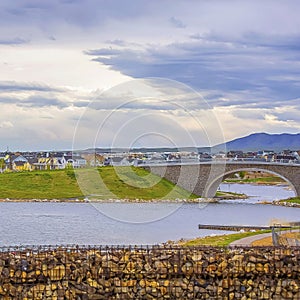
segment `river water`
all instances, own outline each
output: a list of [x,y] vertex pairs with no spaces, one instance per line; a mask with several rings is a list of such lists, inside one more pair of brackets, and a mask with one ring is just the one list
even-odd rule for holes
[[[223,182],[220,186],[220,190],[227,192],[232,192],[244,194],[248,195],[249,197],[246,202],[249,203],[257,203],[266,201],[271,203],[273,200],[277,200],[286,199],[290,197],[294,197],[295,195],[294,191],[288,186],[283,184],[281,185],[268,185],[246,184],[242,184],[232,183],[228,184]],[[240,200],[240,202],[245,202],[244,200]]]
[[[295,195],[292,191],[287,190],[285,186],[277,187],[269,187],[267,192],[264,186],[243,185],[225,185],[232,192],[252,193],[252,197],[247,200],[235,201],[227,201],[203,205],[199,204],[157,203],[110,203],[96,204],[84,203],[4,202],[0,203],[0,245],[67,244],[106,244],[110,245],[123,244],[155,244],[171,240],[177,240],[181,238],[190,238],[225,232],[202,230],[198,230],[198,223],[210,224],[265,225],[290,221],[300,221],[300,209],[277,206],[253,204],[259,200],[286,198]],[[227,189],[223,185],[221,189]]]

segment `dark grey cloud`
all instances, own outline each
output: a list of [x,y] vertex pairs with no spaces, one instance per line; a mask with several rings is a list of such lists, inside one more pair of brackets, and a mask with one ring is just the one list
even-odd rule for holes
[[22,106],[38,108],[49,107],[56,107],[60,109],[62,109],[68,107],[69,105],[57,98],[53,97],[43,97],[39,95],[33,95],[35,96],[31,96],[17,103],[18,106]]
[[[268,106],[275,104],[269,100],[278,100],[278,105],[285,105],[281,102],[296,98],[300,93],[300,87],[296,80],[289,79],[292,75],[296,78],[300,76],[300,70],[298,66],[300,62],[300,55],[296,50],[299,43],[299,35],[285,37],[269,36],[267,40],[258,35],[252,34],[243,36],[241,40],[232,40],[217,38],[210,35],[207,39],[203,37],[180,43],[173,43],[166,46],[154,45],[148,45],[142,50],[130,49],[126,47],[95,49],[84,52],[91,56],[93,60],[106,65],[125,74],[136,78],[153,77],[164,77],[173,79],[187,84],[198,90],[202,89],[224,91],[224,94],[231,92],[239,93],[244,90],[252,94],[250,100],[238,99],[228,102],[229,106],[237,103],[249,105],[263,105],[264,100]],[[271,79],[277,76],[281,76],[281,80]]]
[[127,20],[135,17],[139,17],[146,12],[147,7],[154,6],[148,1],[125,0],[119,1],[93,0],[79,0],[75,1],[57,0],[46,0],[42,1],[28,0],[17,1],[3,0],[0,4],[0,24],[23,24],[24,26],[33,25],[40,25],[42,29],[47,30],[47,27],[54,27],[56,22],[74,25],[80,27],[88,27],[93,26],[96,24],[104,24],[109,19]]
[[172,16],[169,20],[172,25],[177,28],[185,28],[186,26],[180,19],[173,17]]
[[71,105],[67,103],[66,102],[59,99],[60,98],[38,95],[32,95],[34,96],[30,96],[23,99],[16,97],[11,96],[9,97],[0,97],[0,103],[5,104],[14,104],[17,106],[21,107],[40,108],[53,107],[57,107],[58,109],[62,109],[67,107]]
[[109,44],[119,46],[127,46],[128,44],[127,42],[121,39],[116,39],[114,40],[107,40],[106,43]]
[[22,83],[14,81],[0,81],[0,93],[3,92],[15,92],[28,91],[47,92],[62,92],[66,91],[65,89],[56,87],[51,87],[47,85],[38,83]]
[[18,38],[0,38],[0,45],[17,45],[29,43],[29,41],[21,38],[16,37]]
[[260,47],[274,49],[281,49],[294,50],[296,51],[300,49],[300,33],[290,34],[279,34],[259,32],[247,31],[238,36],[230,35],[223,35],[220,33],[213,32],[202,34],[194,34],[190,35],[191,39],[203,41],[207,41],[224,44],[224,43],[237,46],[250,47]]

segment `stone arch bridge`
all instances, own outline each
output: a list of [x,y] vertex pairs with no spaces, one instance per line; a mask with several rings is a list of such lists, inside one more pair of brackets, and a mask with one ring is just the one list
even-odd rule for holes
[[221,182],[230,174],[242,171],[259,171],[271,173],[284,179],[294,189],[296,196],[300,196],[300,164],[277,163],[259,162],[239,162],[209,162],[194,164],[161,164],[142,166],[153,173],[167,179],[168,180],[181,187],[202,197],[214,197]]

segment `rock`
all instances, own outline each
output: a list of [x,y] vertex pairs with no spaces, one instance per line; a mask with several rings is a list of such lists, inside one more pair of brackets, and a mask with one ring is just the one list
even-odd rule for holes
[[184,264],[181,269],[184,274],[189,275],[193,274],[194,270],[193,268],[193,264],[190,262],[188,262]]
[[226,279],[226,278],[222,280],[221,281],[220,283],[222,288],[224,289],[228,289],[230,284],[229,283],[229,279]]
[[136,270],[136,263],[132,262],[128,262],[126,266],[126,271],[128,271],[130,273],[134,273]]
[[61,265],[57,265],[59,266],[56,266],[51,269],[46,271],[47,276],[53,281],[61,280],[65,275],[65,266]]
[[293,293],[290,291],[285,290],[287,289],[283,289],[281,293],[281,296],[285,299],[293,299]]
[[264,271],[264,267],[261,263],[257,263],[255,268],[257,268],[255,269],[259,272],[263,272]]
[[194,253],[191,258],[193,258],[191,259],[195,262],[201,261],[203,257],[201,253]]
[[239,261],[239,262],[243,261],[244,257],[244,255],[234,255],[232,259],[234,261]]
[[88,277],[87,282],[90,287],[97,288],[101,288],[101,287],[96,280],[94,280],[90,278],[89,279]]
[[163,296],[167,294],[168,290],[165,286],[160,286],[162,287],[158,287],[158,289]]
[[228,264],[226,261],[222,261],[218,266],[218,270],[221,272],[222,272],[227,268]]
[[216,261],[216,257],[214,256],[210,256],[208,260],[210,264],[211,263],[214,263]]
[[206,269],[208,273],[209,273],[212,277],[217,269],[217,266],[214,264],[210,264],[212,265],[209,265]]
[[137,283],[137,281],[135,280],[130,280],[123,282],[123,285],[129,287],[135,287]]
[[245,271],[248,273],[254,272],[256,269],[256,265],[254,263],[248,262],[245,268]]

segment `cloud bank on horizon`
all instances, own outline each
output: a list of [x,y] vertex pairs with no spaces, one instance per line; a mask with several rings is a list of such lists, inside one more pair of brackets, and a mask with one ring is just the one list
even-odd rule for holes
[[[89,106],[95,110],[82,124],[83,128],[80,147],[89,147],[88,129],[99,125],[99,120],[105,119],[124,99],[112,92],[106,94],[106,100],[101,95],[102,91],[132,79],[149,78],[165,78],[183,83],[198,92],[207,102],[209,109],[219,120],[226,140],[257,132],[279,133],[283,132],[300,133],[300,3],[296,0],[279,1],[191,0],[167,0],[163,1],[125,0],[102,1],[94,0],[29,0],[15,1],[3,0],[0,4],[0,108],[0,152],[8,146],[13,150],[48,149],[70,149],[78,119],[83,116],[91,100],[97,101],[97,106]],[[201,143],[196,136],[203,136],[203,132],[189,121],[189,117],[183,113],[184,109],[193,113],[195,117],[203,118],[203,100],[188,94],[175,100],[182,106],[176,108],[163,102],[139,101],[118,109],[124,114],[115,121],[123,125],[127,119],[143,113],[169,114],[183,126],[189,127],[197,144]],[[150,137],[142,140],[140,146],[160,146],[167,142]],[[109,131],[97,146],[111,146],[113,133]],[[171,124],[160,120],[154,128],[166,129]],[[139,135],[143,126],[145,131],[150,130],[149,122],[139,122]],[[179,137],[183,144],[187,140]],[[114,124],[113,128],[118,128],[118,124]]]

